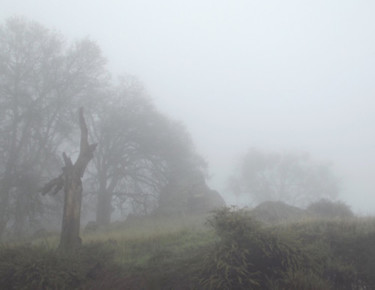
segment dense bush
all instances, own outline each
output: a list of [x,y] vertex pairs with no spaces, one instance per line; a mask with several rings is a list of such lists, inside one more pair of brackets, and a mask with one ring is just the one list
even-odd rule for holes
[[[214,228],[220,240],[206,256],[201,275],[201,285],[206,289],[268,289],[277,287],[288,289],[292,282],[296,283],[297,279],[291,280],[291,276],[301,276],[295,289],[316,289],[317,283],[322,284],[326,283],[318,278],[319,268],[310,257],[308,252],[303,252],[301,246],[292,234],[284,234],[261,226],[247,211],[230,208],[219,210],[208,222]],[[310,279],[303,279],[304,275],[308,275]]]
[[331,255],[332,259],[327,262],[327,266],[324,275],[333,282],[337,289],[375,289],[375,276],[374,272],[375,264],[375,233],[373,228],[371,232],[364,231],[358,228],[358,224],[354,222],[330,222],[325,233],[323,235],[330,247]]
[[375,276],[373,272],[375,265],[375,237],[374,222],[356,219],[307,219],[297,222],[280,224],[276,226],[266,226],[254,219],[251,211],[239,210],[232,208],[226,208],[218,211],[209,219],[209,223],[216,232],[218,240],[206,254],[200,275],[200,286],[205,289],[341,289],[375,289]]

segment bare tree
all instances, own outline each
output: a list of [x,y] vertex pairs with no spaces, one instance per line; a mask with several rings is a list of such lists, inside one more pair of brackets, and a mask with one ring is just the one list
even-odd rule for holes
[[140,84],[131,79],[126,79],[108,96],[108,101],[101,109],[101,113],[91,117],[95,120],[92,132],[100,146],[96,152],[92,165],[89,169],[92,191],[97,192],[97,213],[96,220],[99,225],[108,225],[111,220],[111,214],[115,208],[140,215],[148,214],[160,207],[166,212],[168,207],[176,207],[175,210],[180,211],[182,207],[188,207],[189,189],[195,181],[191,176],[196,175],[204,179],[205,162],[196,153],[190,136],[184,126],[179,123],[169,119],[157,111],[155,107],[139,85]]
[[83,108],[80,108],[79,113],[79,119],[81,135],[79,156],[73,165],[72,161],[64,152],[63,155],[65,165],[63,169],[63,173],[57,178],[53,179],[42,188],[41,193],[45,194],[53,190],[54,194],[63,188],[65,197],[64,200],[64,208],[62,226],[59,249],[68,250],[76,248],[81,244],[81,240],[79,236],[82,198],[82,181],[81,179],[89,162],[93,157],[93,153],[97,145],[97,144],[88,144],[88,129],[83,114]]
[[96,115],[92,132],[100,144],[90,169],[91,176],[90,183],[97,195],[97,211],[96,220],[99,225],[109,225],[114,205],[119,208],[130,207],[134,211],[139,211],[147,214],[157,204],[159,187],[163,184],[165,163],[162,158],[161,149],[165,140],[163,133],[167,128],[167,119],[158,112],[148,98],[144,96],[139,86],[134,88],[129,80],[127,83],[122,83],[112,94],[109,102],[103,106],[101,113]]

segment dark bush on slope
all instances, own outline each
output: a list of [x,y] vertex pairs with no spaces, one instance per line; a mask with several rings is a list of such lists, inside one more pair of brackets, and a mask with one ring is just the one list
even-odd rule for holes
[[219,238],[217,243],[207,255],[201,272],[201,285],[206,289],[278,289],[286,289],[292,286],[296,289],[324,289],[329,283],[319,278],[319,266],[307,251],[303,251],[301,246],[292,235],[288,236],[264,227],[245,211],[241,210],[236,211],[232,208],[225,208],[216,212],[209,222],[216,232]]
[[336,202],[325,199],[321,199],[320,201],[316,202],[313,203],[308,206],[307,211],[308,213],[320,218],[352,218],[354,215],[349,206],[342,202],[338,201]]

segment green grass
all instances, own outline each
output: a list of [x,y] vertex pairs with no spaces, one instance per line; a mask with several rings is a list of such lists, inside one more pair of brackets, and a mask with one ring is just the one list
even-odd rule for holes
[[199,265],[202,255],[200,252],[211,245],[217,240],[215,236],[205,223],[207,216],[200,216],[196,217],[180,218],[168,219],[164,218],[142,219],[131,222],[115,225],[108,229],[89,234],[84,234],[83,239],[84,243],[97,242],[99,241],[114,250],[114,262],[121,267],[123,273],[127,273],[119,280],[113,279],[109,283],[100,287],[112,288],[116,287],[117,283],[122,283],[128,285],[129,289],[167,289],[173,285],[180,285],[176,289],[186,286],[186,289],[190,289],[197,279],[192,279],[196,274],[197,270],[195,265]]
[[375,218],[327,219],[308,219],[276,225],[265,225],[256,223],[245,211],[228,210],[215,213],[210,223],[206,222],[206,216],[168,219],[159,217],[138,219],[128,222],[113,224],[108,228],[89,233],[82,233],[83,247],[71,255],[67,255],[56,250],[58,241],[57,235],[34,240],[30,246],[12,245],[1,245],[0,250],[0,289],[70,289],[180,289],[232,289],[234,284],[239,289],[371,289],[375,286]]
[[180,257],[201,247],[212,241],[214,237],[205,224],[206,215],[201,217],[179,218],[169,219],[163,218],[143,219],[129,223],[124,223],[115,225],[109,228],[92,233],[83,234],[82,239],[84,243],[97,242],[102,242],[106,243],[108,247],[112,247],[115,251],[115,260],[120,266],[135,267],[141,267],[147,264],[149,260],[159,258],[165,260],[170,256],[176,258]]

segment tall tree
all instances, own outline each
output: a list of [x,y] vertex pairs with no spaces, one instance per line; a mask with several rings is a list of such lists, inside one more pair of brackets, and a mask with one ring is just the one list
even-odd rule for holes
[[108,103],[103,107],[101,113],[95,118],[93,132],[100,145],[95,156],[92,171],[92,180],[97,196],[97,221],[99,225],[109,225],[114,203],[120,208],[129,205],[132,211],[145,214],[150,212],[157,205],[159,187],[164,183],[164,175],[165,161],[162,157],[162,152],[165,141],[165,132],[169,121],[156,110],[154,106],[144,92],[138,81],[132,78],[125,78],[113,91]]
[[108,225],[114,208],[122,209],[127,208],[127,212],[138,214],[147,214],[159,207],[166,209],[168,207],[183,206],[187,207],[188,194],[183,194],[191,189],[196,181],[204,179],[203,173],[205,164],[195,151],[192,141],[184,126],[167,118],[158,111],[147,96],[138,81],[133,78],[124,78],[107,99],[111,100],[101,108],[101,113],[92,117],[94,126],[92,131],[99,144],[91,171],[91,179],[94,190],[97,194],[97,224],[102,225]]
[[182,214],[191,212],[195,206],[194,196],[208,193],[209,189],[205,182],[207,175],[207,165],[205,161],[196,151],[190,135],[182,124],[175,122],[170,122],[168,129],[168,141],[165,145],[163,155],[166,161],[166,182],[160,192],[159,203],[157,211],[166,214]]
[[305,206],[310,203],[325,198],[333,198],[337,197],[339,190],[338,181],[331,168],[328,164],[317,163],[312,160],[308,154],[296,152],[292,153],[266,153],[252,148],[241,160],[238,173],[230,179],[230,185],[234,193],[240,193],[249,195],[255,204],[265,201],[283,201],[292,205]]
[[0,237],[6,227],[11,227],[18,232],[22,232],[26,222],[31,222],[35,220],[36,214],[42,210],[41,201],[37,193],[41,180],[48,178],[59,170],[57,154],[61,146],[67,146],[73,132],[74,108],[90,103],[92,96],[96,97],[106,81],[105,61],[96,45],[88,40],[78,41],[69,47],[65,46],[62,36],[55,32],[49,30],[36,23],[13,17],[0,27]]

